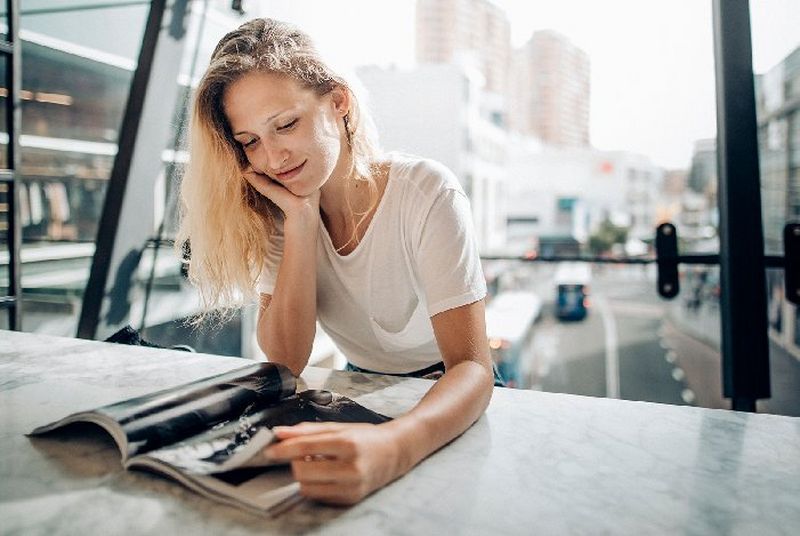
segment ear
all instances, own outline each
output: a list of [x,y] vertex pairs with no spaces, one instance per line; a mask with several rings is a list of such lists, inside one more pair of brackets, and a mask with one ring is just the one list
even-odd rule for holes
[[350,106],[351,102],[349,90],[342,86],[336,86],[330,93],[333,106],[335,111],[338,116],[343,117],[350,111]]

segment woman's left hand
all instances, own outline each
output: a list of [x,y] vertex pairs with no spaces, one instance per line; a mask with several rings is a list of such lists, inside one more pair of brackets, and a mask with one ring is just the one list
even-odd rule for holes
[[331,423],[304,423],[290,427],[277,427],[272,430],[280,441],[266,449],[266,455],[271,458],[290,461],[294,478],[299,482],[302,495],[327,503],[347,505],[353,504],[398,477],[404,472],[401,468],[401,448],[395,434],[383,425]]

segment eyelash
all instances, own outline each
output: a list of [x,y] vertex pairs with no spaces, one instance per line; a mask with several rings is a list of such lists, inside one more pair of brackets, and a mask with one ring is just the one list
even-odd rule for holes
[[[290,130],[298,123],[299,119],[295,119],[285,125],[278,127],[276,130],[280,132],[284,132]],[[246,149],[250,147],[259,140],[255,139],[255,138],[245,143],[241,143],[242,149]]]
[[277,128],[278,131],[285,131],[290,129],[296,125],[299,119],[295,119],[285,125],[282,126]]

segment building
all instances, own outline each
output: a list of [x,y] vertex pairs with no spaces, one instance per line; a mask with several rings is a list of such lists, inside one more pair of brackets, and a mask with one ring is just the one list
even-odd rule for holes
[[446,63],[469,64],[477,67],[485,78],[485,91],[501,94],[506,93],[510,55],[510,24],[503,9],[488,0],[418,0],[416,8],[416,57],[418,63]]
[[709,252],[718,251],[719,245],[716,229],[719,220],[718,215],[717,187],[718,183],[716,139],[702,139],[695,142],[693,152],[686,182],[686,189],[682,195],[681,210],[676,222],[679,236],[692,250]]
[[549,145],[564,147],[589,147],[590,75],[590,63],[588,55],[565,37],[552,30],[536,31],[525,45],[514,53],[510,94],[511,98],[509,123],[516,132],[535,137]]
[[717,169],[716,139],[707,139],[697,140],[694,145],[691,163],[687,180],[687,187],[691,190],[699,194],[708,194],[714,191],[718,182]]
[[629,237],[641,240],[652,240],[655,234],[658,194],[664,170],[654,165],[646,156],[620,151],[604,151],[588,148],[558,148],[550,146],[537,146],[529,141],[519,141],[512,146],[508,159],[508,176],[506,192],[509,243],[512,249],[523,250],[539,246],[544,242],[562,241],[584,244],[603,221],[608,220],[618,226],[627,228]]
[[486,251],[500,247],[505,241],[505,214],[503,210],[503,184],[505,173],[506,132],[493,121],[491,113],[494,103],[486,101],[492,95],[482,92],[483,78],[477,70],[471,70],[452,64],[425,64],[412,69],[365,67],[357,70],[357,74],[368,93],[368,104],[376,124],[382,145],[387,149],[408,152],[438,160],[453,170],[471,201],[480,250]]
[[[755,78],[759,144],[763,226],[766,254],[783,254],[783,229],[786,223],[800,221],[800,46],[776,66]],[[795,306],[785,300],[783,290],[783,272],[771,269],[768,273],[769,296],[769,317],[772,338],[800,357],[800,317]]]
[[656,223],[675,222],[681,211],[681,201],[686,191],[686,186],[688,175],[686,169],[671,169],[665,171],[660,193],[657,211]]

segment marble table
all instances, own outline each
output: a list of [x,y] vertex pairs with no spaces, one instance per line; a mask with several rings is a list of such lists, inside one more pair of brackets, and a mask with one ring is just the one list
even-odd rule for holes
[[[101,431],[87,437],[31,439],[23,434],[60,416],[242,366],[242,359],[118,345],[0,330],[0,534],[271,534],[315,533],[334,534],[759,534],[796,534],[800,523],[800,419],[794,418],[496,388],[488,411],[470,430],[397,481],[350,509],[305,502],[276,519],[263,518],[202,498],[171,481],[146,473],[122,470],[115,444]],[[395,378],[310,368],[304,372],[301,384],[343,393],[378,411],[397,416],[410,408],[432,384],[429,380]]]

